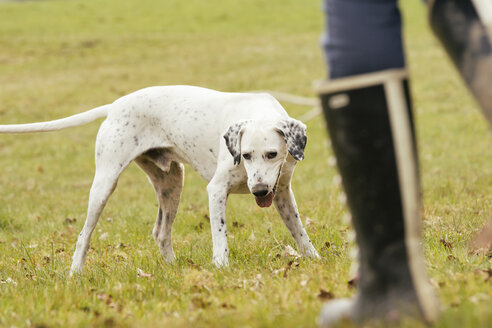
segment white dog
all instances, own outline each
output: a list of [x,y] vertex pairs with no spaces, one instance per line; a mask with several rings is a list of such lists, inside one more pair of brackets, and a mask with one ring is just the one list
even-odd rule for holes
[[225,93],[198,87],[186,86],[148,87],[122,97],[111,104],[99,107],[70,117],[48,122],[13,125],[0,125],[0,133],[22,133],[52,131],[82,125],[101,117],[107,117],[100,127],[96,141],[96,171],[90,194],[86,221],[77,241],[70,274],[81,271],[96,223],[123,170],[134,160],[144,171],[153,185],[159,202],[159,207],[153,234],[162,255],[168,263],[175,259],[171,241],[171,228],[176,215],[183,184],[184,170],[183,163],[189,163],[208,182],[209,207],[213,246],[213,263],[218,267],[228,265],[228,253],[226,223],[226,200],[230,193],[253,193],[259,207],[268,207],[273,203],[296,242],[301,253],[313,258],[320,258],[302,225],[291,187],[291,178],[297,161],[303,160],[306,141],[305,125],[289,117],[277,100],[268,94]]

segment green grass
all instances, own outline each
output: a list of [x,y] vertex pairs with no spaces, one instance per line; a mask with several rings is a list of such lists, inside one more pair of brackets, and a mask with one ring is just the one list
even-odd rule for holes
[[[231,267],[220,271],[211,265],[211,242],[209,223],[203,218],[208,211],[205,182],[188,167],[183,195],[173,234],[173,243],[178,259],[174,267],[164,264],[150,235],[158,204],[143,173],[133,164],[123,175],[94,232],[84,275],[73,280],[67,278],[76,237],[82,226],[92,176],[94,144],[98,123],[46,135],[0,135],[0,280],[12,279],[15,283],[0,284],[0,327],[105,326],[150,327],[312,327],[321,307],[320,289],[332,292],[337,298],[355,294],[347,283],[350,265],[348,235],[350,229],[342,221],[346,210],[338,201],[340,190],[332,182],[336,172],[328,164],[329,151],[323,121],[319,118],[308,122],[308,142],[305,161],[299,164],[292,182],[303,220],[309,217],[316,223],[306,228],[323,259],[319,261],[299,260],[299,265],[289,265],[290,259],[279,255],[286,245],[296,246],[274,209],[260,210],[250,195],[230,196],[228,218]],[[271,89],[312,96],[312,81],[325,77],[324,63],[318,43],[323,24],[320,1],[295,0],[189,1],[95,1],[0,2],[0,120],[1,124],[45,120],[80,112],[112,101],[122,95],[150,85],[189,84],[229,91]],[[429,273],[438,290],[444,311],[436,327],[492,327],[492,279],[487,280],[483,270],[491,269],[491,260],[485,256],[469,254],[468,240],[492,215],[492,139],[486,123],[427,26],[424,9],[419,0],[406,0],[404,4],[406,42],[417,118],[424,200],[424,244]],[[308,109],[284,104],[294,118]],[[137,278],[137,268],[155,276],[151,278]],[[452,250],[443,248],[441,238],[453,244]],[[420,325],[410,320],[401,325],[411,327]]]

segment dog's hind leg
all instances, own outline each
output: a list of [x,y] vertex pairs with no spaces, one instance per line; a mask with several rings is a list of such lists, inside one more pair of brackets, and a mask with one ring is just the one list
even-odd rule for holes
[[[78,237],[70,271],[70,276],[77,272],[81,272],[84,264],[87,252],[89,248],[91,235],[105,206],[107,201],[115,188],[119,177],[122,172],[135,157],[133,151],[139,151],[126,146],[132,143],[132,138],[123,138],[118,134],[117,130],[111,122],[105,121],[99,130],[96,142],[96,170],[89,196],[87,215],[85,223]],[[129,149],[130,151],[124,151]]]
[[147,175],[154,188],[159,204],[158,214],[152,234],[159,248],[161,254],[166,262],[171,263],[175,260],[175,256],[172,245],[171,232],[172,234],[172,225],[176,216],[184,180],[184,167],[181,163],[167,161],[163,160],[165,156],[157,157],[153,154],[145,154],[137,158],[136,162]]
[[70,271],[70,277],[75,273],[81,273],[85,260],[86,255],[90,245],[90,239],[93,231],[97,223],[101,213],[109,197],[115,189],[121,171],[112,171],[97,169],[97,167],[93,183],[90,191],[88,208],[87,213],[87,217],[83,228],[78,237]]

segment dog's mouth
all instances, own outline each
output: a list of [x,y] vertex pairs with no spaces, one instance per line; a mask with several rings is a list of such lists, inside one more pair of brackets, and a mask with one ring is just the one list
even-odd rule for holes
[[276,191],[273,191],[264,196],[255,196],[255,199],[258,206],[263,208],[268,207],[270,207],[272,204],[275,192]]
[[274,198],[275,194],[279,181],[282,168],[281,166],[275,184],[275,185],[271,192],[264,196],[255,196],[255,199],[258,206],[263,208],[271,206]]

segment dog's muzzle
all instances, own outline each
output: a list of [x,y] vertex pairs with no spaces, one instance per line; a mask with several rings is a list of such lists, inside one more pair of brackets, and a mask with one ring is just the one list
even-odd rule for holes
[[255,197],[256,202],[258,206],[263,207],[267,207],[271,206],[273,201],[275,190],[271,192],[269,192],[268,187],[268,185],[260,183],[256,185],[252,188],[252,192]]

